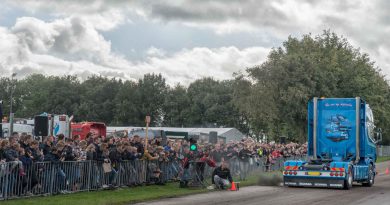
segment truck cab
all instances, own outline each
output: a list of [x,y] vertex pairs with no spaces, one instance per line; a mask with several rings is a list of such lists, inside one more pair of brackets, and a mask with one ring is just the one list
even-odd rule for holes
[[73,123],[71,124],[71,128],[72,136],[78,135],[80,136],[80,140],[84,140],[86,137],[88,133],[92,133],[94,137],[101,137],[104,139],[106,136],[107,129],[105,123],[101,122],[82,122],[80,123]]

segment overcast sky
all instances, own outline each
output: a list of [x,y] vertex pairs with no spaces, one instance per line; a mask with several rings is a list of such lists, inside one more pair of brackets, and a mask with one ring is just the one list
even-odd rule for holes
[[32,73],[41,73],[49,75],[62,75],[67,74],[78,75],[82,80],[92,74],[129,79],[138,79],[146,73],[162,73],[170,85],[180,83],[186,85],[193,80],[210,75],[216,79],[230,79],[233,72],[243,71],[247,68],[262,63],[272,47],[279,47],[289,36],[300,37],[304,34],[310,33],[314,35],[321,34],[324,29],[329,29],[347,38],[353,45],[369,55],[385,75],[390,74],[390,2],[385,0],[348,1],[334,0],[303,0],[299,1],[287,0],[270,1],[266,0],[218,0],[214,1],[198,0],[159,0],[128,1],[122,0],[108,1],[70,0],[66,1],[42,0],[37,1],[19,0],[2,0],[0,4],[0,76],[10,76],[12,72],[17,72],[20,78]]

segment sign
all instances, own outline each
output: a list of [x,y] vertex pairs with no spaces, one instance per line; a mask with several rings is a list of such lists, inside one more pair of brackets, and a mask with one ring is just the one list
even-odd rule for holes
[[319,172],[308,172],[308,175],[311,176],[319,176],[322,174]]
[[146,116],[146,123],[149,124],[150,124],[151,118],[150,116]]
[[[66,136],[66,137],[70,137],[70,121],[68,116],[66,115],[52,115],[54,116],[50,116],[54,119],[49,123],[50,127],[49,129],[51,130],[53,135],[56,136],[60,134],[62,134]],[[100,135],[100,129],[98,132],[98,135]]]

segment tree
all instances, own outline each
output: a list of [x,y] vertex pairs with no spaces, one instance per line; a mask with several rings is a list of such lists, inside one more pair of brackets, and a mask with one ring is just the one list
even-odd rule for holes
[[78,94],[78,90],[80,83],[75,76],[67,76],[59,77],[51,76],[47,77],[40,74],[34,74],[22,80],[18,81],[15,92],[15,98],[17,99],[16,108],[16,116],[32,116],[46,112],[56,114],[66,114],[71,115],[78,106],[80,102],[80,97]]
[[163,108],[165,97],[168,87],[164,79],[161,74],[146,74],[143,79],[138,80],[137,98],[140,101],[136,104],[139,106],[141,116],[139,116],[139,124],[145,125],[145,116],[147,115],[151,116],[152,121],[151,124],[153,126],[158,126],[162,125],[163,117]]
[[0,89],[0,100],[4,101],[3,102],[3,107],[2,105],[3,111],[4,116],[8,116],[8,115],[10,108],[10,98],[11,92],[10,94],[11,80],[8,78],[3,78],[5,77],[1,78],[0,79],[0,87],[3,89]]
[[76,120],[85,120],[92,121],[105,122],[109,124],[114,121],[115,115],[115,109],[116,105],[115,100],[117,94],[122,85],[122,80],[110,79],[99,76],[92,76],[82,83],[79,92],[81,98],[80,106],[76,109]]
[[178,127],[182,127],[189,126],[189,112],[190,112],[189,108],[191,103],[188,97],[187,93],[187,89],[179,84],[172,88],[168,89],[165,99],[164,104],[164,125],[167,126]]
[[[270,53],[267,60],[261,65],[247,69],[248,75],[253,82],[251,98],[256,100],[252,100],[246,111],[250,113],[251,121],[258,121],[276,140],[281,134],[300,141],[305,141],[306,129],[307,101],[315,96],[336,97],[351,97],[360,96],[371,104],[379,126],[386,128],[386,132],[390,131],[383,123],[389,120],[386,110],[390,104],[389,97],[389,87],[387,82],[370,60],[367,54],[361,54],[359,50],[352,47],[345,38],[341,38],[326,30],[322,35],[317,36],[305,35],[300,39],[289,37],[287,41],[283,43],[283,47],[273,49]],[[259,104],[257,100],[263,101]]]
[[190,100],[189,113],[187,117],[188,123],[193,126],[216,127],[234,127],[239,126],[240,120],[240,115],[237,108],[234,106],[233,99],[233,89],[234,81],[217,81],[211,78],[202,78],[204,79],[197,80],[190,84],[187,91],[189,100]]
[[138,125],[140,122],[140,118],[142,118],[141,114],[139,108],[138,110],[137,102],[141,102],[140,101],[137,97],[137,85],[135,82],[129,81],[125,81],[118,91],[115,98],[115,121],[114,121],[116,125],[128,126],[129,125]]
[[[253,137],[259,139],[261,133],[268,127],[268,123],[274,119],[273,114],[275,108],[273,103],[265,98],[266,92],[262,89],[260,85],[252,85],[251,81],[242,74],[240,74],[235,76],[233,95],[233,101],[234,105],[238,110],[240,114],[239,121],[239,129],[244,133],[249,134]],[[260,104],[268,109],[254,109],[253,105],[258,105]]]

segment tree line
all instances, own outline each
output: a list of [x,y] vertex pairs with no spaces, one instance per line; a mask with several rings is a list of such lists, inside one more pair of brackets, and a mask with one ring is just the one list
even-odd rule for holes
[[45,76],[41,74],[33,74],[25,78],[14,82],[7,78],[1,78],[0,83],[4,89],[0,90],[0,98],[4,100],[4,113],[8,115],[9,111],[11,88],[14,88],[13,109],[16,118],[31,117],[45,112],[50,113],[74,115],[76,121],[101,121],[110,125],[123,126],[145,126],[145,115],[150,115],[152,119],[151,126],[160,126],[188,127],[192,126],[209,127],[240,127],[239,122],[235,120],[239,114],[238,109],[232,104],[233,90],[233,80],[219,81],[209,78],[196,80],[187,87],[181,85],[171,86],[167,85],[161,74],[147,74],[141,79],[136,82],[118,79],[111,79],[100,76],[92,76],[82,82],[75,76]]
[[235,73],[233,79],[220,81],[216,80],[211,77],[196,80],[187,86],[179,85],[169,86],[161,74],[147,74],[137,81],[114,79],[98,76],[92,76],[82,82],[75,76],[45,76],[38,73],[16,81],[4,77],[0,79],[0,99],[4,100],[4,112],[8,114],[11,89],[14,85],[14,111],[16,117],[32,117],[43,112],[74,115],[76,121],[103,121],[110,125],[123,126],[144,126],[145,115],[149,115],[153,118],[152,126],[195,127],[235,127],[244,133],[254,137],[268,136],[268,138],[278,140],[280,136],[285,136],[290,141],[305,141],[307,134],[307,103],[313,97],[361,97],[367,101],[373,109],[376,125],[382,128],[385,144],[390,143],[390,115],[388,111],[390,107],[390,87],[385,77],[370,59],[368,55],[353,47],[346,39],[328,31],[318,36],[305,35],[300,38],[289,37],[282,46],[271,50],[265,62],[260,65],[245,69],[245,72]]

